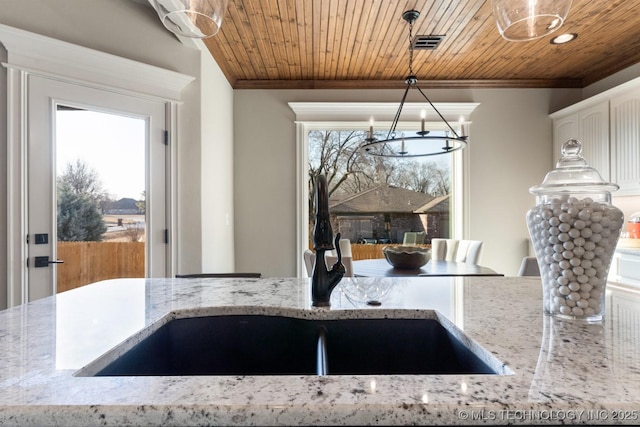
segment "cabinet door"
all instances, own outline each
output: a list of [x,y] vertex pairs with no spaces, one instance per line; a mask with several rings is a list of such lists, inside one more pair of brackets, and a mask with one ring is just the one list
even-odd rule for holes
[[555,120],[554,118],[553,127],[553,161],[555,166],[560,157],[562,144],[567,140],[573,138],[579,138],[579,113],[575,113]]
[[616,97],[611,100],[611,173],[612,181],[620,185],[620,191],[616,194],[640,194],[640,90],[634,90],[624,95]]
[[597,170],[605,181],[610,181],[610,155],[609,132],[609,102],[602,102],[579,112],[579,125],[578,138],[582,143],[582,154],[588,164]]
[[598,104],[587,107],[572,114],[554,120],[554,131],[553,135],[554,145],[553,159],[555,165],[560,158],[562,143],[571,138],[578,138],[582,143],[582,154],[588,164],[596,169],[606,181],[610,180],[609,131],[609,104],[607,100]]

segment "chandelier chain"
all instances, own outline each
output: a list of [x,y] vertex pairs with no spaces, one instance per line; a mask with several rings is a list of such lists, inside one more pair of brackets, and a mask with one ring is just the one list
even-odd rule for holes
[[409,24],[409,71],[411,76],[415,75],[413,69],[413,56],[414,52],[413,41],[413,21],[410,21]]

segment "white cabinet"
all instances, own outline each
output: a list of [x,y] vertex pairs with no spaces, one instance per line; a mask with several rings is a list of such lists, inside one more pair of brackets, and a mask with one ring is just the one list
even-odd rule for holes
[[552,115],[553,122],[554,151],[554,165],[560,157],[562,143],[571,138],[578,138],[582,143],[582,154],[588,164],[595,168],[606,181],[610,180],[610,158],[609,135],[609,101],[602,101],[597,103],[577,108],[571,108]]
[[611,126],[611,180],[621,186],[618,194],[640,194],[640,88],[614,97],[610,100]]
[[612,261],[608,279],[613,282],[628,286],[640,288],[640,250],[618,249],[614,254]]
[[640,77],[589,98],[550,115],[553,121],[554,162],[560,158],[560,148],[563,142],[572,137],[581,140],[583,145],[583,155],[588,164],[598,170],[604,180],[616,183],[621,187],[615,195],[640,195]]

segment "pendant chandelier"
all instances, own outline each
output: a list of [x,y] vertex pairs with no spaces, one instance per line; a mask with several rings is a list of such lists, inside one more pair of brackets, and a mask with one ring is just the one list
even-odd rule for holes
[[[460,127],[460,136],[438,110],[421,89],[417,85],[418,81],[413,71],[413,55],[414,51],[413,34],[413,25],[420,14],[417,10],[404,11],[402,17],[409,25],[409,74],[405,80],[406,87],[398,109],[394,117],[390,128],[385,139],[378,139],[374,136],[373,127],[373,119],[371,120],[368,134],[365,142],[361,147],[367,154],[379,157],[389,157],[404,158],[440,155],[463,149],[467,146],[467,136],[463,136],[462,123]],[[426,109],[421,112],[421,130],[410,136],[399,135],[396,129],[408,94],[411,89],[417,90],[427,102],[430,107],[444,123],[446,127],[442,135],[436,135],[425,129]]]
[[163,25],[170,31],[177,35],[189,38],[202,39],[208,38],[214,36],[219,30],[221,26],[227,6],[229,0],[150,0],[153,6],[157,12]]
[[492,0],[495,19],[499,31],[503,38],[510,41],[527,41],[543,37],[559,29],[566,19],[573,0]]

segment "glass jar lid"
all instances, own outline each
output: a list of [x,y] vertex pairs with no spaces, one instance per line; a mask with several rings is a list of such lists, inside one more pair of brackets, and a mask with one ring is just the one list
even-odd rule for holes
[[533,194],[566,193],[592,193],[611,192],[619,189],[618,184],[605,182],[597,170],[587,164],[581,154],[582,150],[581,142],[576,139],[569,139],[563,143],[561,150],[561,157],[556,166],[556,168],[547,173],[542,183],[538,185],[531,187],[529,191]]

